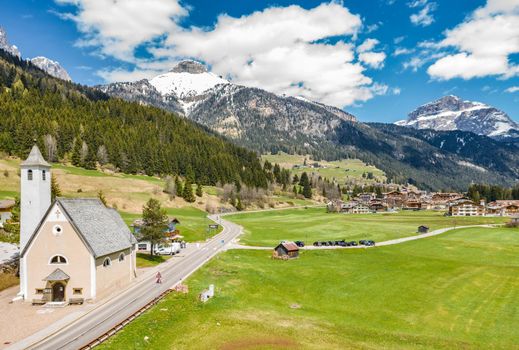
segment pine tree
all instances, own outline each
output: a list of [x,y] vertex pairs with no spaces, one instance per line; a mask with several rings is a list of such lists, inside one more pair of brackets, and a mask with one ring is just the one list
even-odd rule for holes
[[184,188],[183,185],[178,176],[176,176],[175,179],[175,183],[176,195],[183,197],[183,192]]
[[57,182],[56,178],[53,173],[51,176],[51,200],[53,203],[56,198],[61,196],[62,194],[59,184]]
[[300,179],[300,185],[302,186],[301,193],[305,198],[311,198],[312,196],[312,190],[309,178],[306,172],[303,172]]
[[150,198],[146,204],[143,208],[142,216],[143,218],[143,225],[141,229],[141,235],[144,240],[150,241],[151,245],[151,254],[153,256],[154,246],[162,241],[164,237],[164,232],[167,228],[168,220],[165,209],[161,208],[160,202],[156,199]]
[[201,197],[203,196],[203,190],[201,185],[199,184],[197,184],[196,189],[196,196]]
[[194,196],[191,182],[188,180],[186,180],[186,182],[184,186],[183,193],[182,197],[183,197],[185,201],[190,202],[190,203],[195,202],[195,196]]
[[77,138],[76,139],[74,142],[74,146],[73,147],[71,160],[73,165],[76,166],[82,166],[81,156],[82,148],[82,143],[81,139]]

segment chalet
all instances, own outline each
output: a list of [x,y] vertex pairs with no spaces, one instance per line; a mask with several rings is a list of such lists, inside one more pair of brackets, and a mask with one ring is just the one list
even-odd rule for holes
[[449,215],[454,216],[481,216],[485,215],[485,206],[479,204],[467,199],[463,199],[456,201],[449,205]]
[[421,233],[428,233],[429,229],[429,227],[422,225],[418,227],[418,231],[416,232]]
[[15,201],[13,200],[0,200],[0,228],[2,228],[4,223],[11,218],[11,212],[12,210],[15,206]]
[[107,208],[98,198],[59,198],[51,203],[51,179],[50,166],[43,158],[37,146],[34,146],[27,160],[21,163],[20,263],[20,297],[27,301],[40,304],[50,302],[62,305],[72,302],[91,300],[122,290],[136,278],[136,240],[118,213],[113,209]]
[[373,212],[383,212],[387,211],[387,206],[382,200],[378,199],[370,200],[369,207],[372,213]]
[[408,210],[421,210],[422,208],[422,202],[419,200],[406,200],[404,203],[403,209]]
[[354,201],[350,201],[352,202],[345,203],[342,207],[342,208],[341,212],[353,214],[365,214],[373,212],[368,204],[366,204]]
[[367,204],[372,200],[376,198],[376,194],[374,193],[361,193],[354,199],[357,201],[362,203]]
[[279,258],[297,258],[299,255],[299,247],[293,242],[283,242],[276,246],[274,250],[274,254]]
[[401,208],[403,205],[406,199],[406,194],[403,193],[399,191],[392,191],[384,194],[384,200],[388,207],[391,208]]

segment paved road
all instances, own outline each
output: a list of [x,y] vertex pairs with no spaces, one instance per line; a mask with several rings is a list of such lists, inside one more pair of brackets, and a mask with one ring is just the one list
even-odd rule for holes
[[[475,227],[495,227],[495,225],[471,225],[467,226],[461,226],[451,227],[440,229],[426,233],[413,236],[405,237],[381,242],[377,242],[375,246],[365,246],[361,245],[357,246],[349,246],[345,247],[339,246],[319,246],[307,245],[300,249],[307,250],[319,250],[342,249],[350,249],[371,248],[375,247],[393,245],[415,240],[421,239],[442,234],[455,229],[459,229]],[[274,247],[252,246],[242,245],[236,242],[236,240],[229,245],[229,249],[264,250],[272,250]]]
[[209,217],[214,221],[220,223],[224,228],[222,232],[207,242],[199,245],[191,244],[183,251],[184,257],[171,259],[165,264],[163,268],[159,268],[164,280],[164,284],[155,284],[154,273],[120,295],[90,310],[64,327],[42,339],[35,342],[27,339],[13,345],[10,349],[50,349],[54,350],[61,349],[79,349],[99,337],[130,316],[155,298],[187,277],[199,268],[206,262],[219,252],[228,248],[228,243],[235,239],[242,231],[240,226],[224,220],[216,216]]

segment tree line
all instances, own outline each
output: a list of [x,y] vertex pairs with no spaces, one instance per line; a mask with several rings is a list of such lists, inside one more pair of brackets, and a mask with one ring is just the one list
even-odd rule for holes
[[193,183],[208,185],[239,182],[255,187],[266,187],[268,180],[257,154],[234,144],[203,127],[171,113],[155,108],[112,98],[96,90],[50,77],[27,61],[23,61],[0,50],[0,139],[0,151],[23,158],[27,156],[35,140],[49,161],[65,161],[90,170],[99,166],[107,166],[126,173],[164,176],[169,174],[179,175]]

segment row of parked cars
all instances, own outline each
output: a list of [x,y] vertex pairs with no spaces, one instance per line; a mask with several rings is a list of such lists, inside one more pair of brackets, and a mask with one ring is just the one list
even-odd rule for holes
[[349,241],[342,240],[338,241],[317,241],[312,244],[317,247],[324,246],[338,246],[345,247],[362,245],[367,246],[374,246],[375,242],[371,240],[361,240],[357,243],[356,241]]

